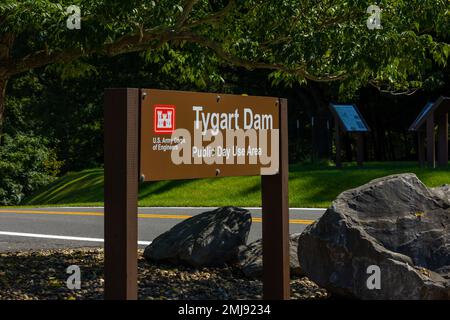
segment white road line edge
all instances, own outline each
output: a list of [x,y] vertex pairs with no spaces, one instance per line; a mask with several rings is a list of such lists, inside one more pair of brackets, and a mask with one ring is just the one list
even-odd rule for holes
[[[75,241],[96,242],[104,242],[104,239],[100,238],[77,237],[69,236],[52,235],[44,234],[24,233],[0,231],[0,235],[11,236],[25,237],[36,238],[52,239],[65,240]],[[140,245],[148,245],[152,243],[152,241],[138,241],[139,246]]]

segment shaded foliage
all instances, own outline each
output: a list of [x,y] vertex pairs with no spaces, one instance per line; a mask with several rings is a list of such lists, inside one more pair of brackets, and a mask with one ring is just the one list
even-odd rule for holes
[[58,173],[60,164],[56,159],[56,155],[53,150],[48,148],[45,139],[38,137],[33,137],[20,134],[13,136],[5,135],[3,145],[0,149],[0,205],[19,204],[25,195],[35,192],[40,188],[51,182]]

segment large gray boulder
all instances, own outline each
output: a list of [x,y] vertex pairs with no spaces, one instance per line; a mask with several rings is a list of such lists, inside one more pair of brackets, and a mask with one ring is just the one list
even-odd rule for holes
[[[355,189],[349,190],[340,194],[320,220],[307,228],[299,237],[298,255],[302,270],[305,275],[320,286],[337,295],[363,299],[450,299],[450,202],[434,194],[413,174],[402,174],[381,178]],[[369,266],[379,266],[381,289],[375,288],[377,271],[370,270]]]
[[180,222],[171,229],[157,237],[144,251],[144,256],[148,261],[152,261],[176,264],[183,264],[195,267],[212,266],[222,266],[230,262],[235,262],[240,246],[245,245],[247,240],[251,225],[251,214],[245,209],[233,207],[225,207],[200,214]]
[[[253,242],[246,246],[241,248],[238,259],[238,265],[245,275],[250,278],[262,278],[263,267],[262,238]],[[290,258],[290,271],[291,275],[302,276],[301,271],[297,253],[298,240],[301,233],[290,234],[289,244]]]
[[450,202],[450,184],[445,184],[439,187],[431,188],[431,191],[437,196]]

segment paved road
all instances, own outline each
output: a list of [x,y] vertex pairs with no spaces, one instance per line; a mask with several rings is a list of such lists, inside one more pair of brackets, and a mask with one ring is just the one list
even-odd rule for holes
[[[55,207],[53,208],[0,208],[0,252],[22,250],[86,247],[103,247],[103,208],[65,208]],[[139,231],[138,238],[142,248],[160,234],[168,230],[176,224],[190,216],[213,209],[214,208],[139,208]],[[323,215],[324,209],[290,209],[290,233],[303,231],[306,226]],[[253,222],[248,241],[253,241],[261,237],[261,210],[257,208],[248,208],[252,214]]]

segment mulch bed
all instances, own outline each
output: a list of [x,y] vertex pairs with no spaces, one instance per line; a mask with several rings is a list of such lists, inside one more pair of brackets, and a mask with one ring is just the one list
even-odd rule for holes
[[[0,253],[0,300],[5,299],[103,299],[103,249],[68,249],[64,250],[47,250],[4,253]],[[197,269],[181,266],[155,265],[145,261],[140,250],[139,255],[139,299],[193,299],[261,299],[262,291],[262,281],[248,279],[235,267]],[[304,277],[291,279],[291,299],[329,299],[329,294],[311,281]],[[69,276],[66,272],[66,268],[71,265],[78,265],[81,270],[81,290],[71,290],[67,288],[66,281]]]

